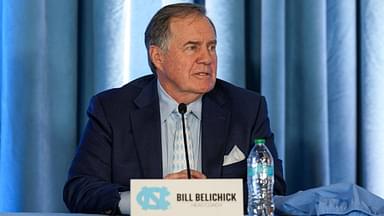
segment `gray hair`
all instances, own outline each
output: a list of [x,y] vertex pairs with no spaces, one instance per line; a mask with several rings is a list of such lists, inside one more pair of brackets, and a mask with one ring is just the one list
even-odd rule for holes
[[168,41],[170,34],[170,22],[171,18],[182,18],[186,17],[190,15],[194,15],[203,16],[207,18],[212,26],[216,34],[215,27],[211,20],[206,16],[206,11],[204,7],[200,5],[196,4],[188,3],[180,3],[168,5],[162,8],[153,16],[146,29],[145,34],[145,45],[147,49],[148,62],[151,69],[153,73],[156,73],[156,68],[151,59],[149,49],[151,45],[155,45],[159,47],[163,50],[167,50]]

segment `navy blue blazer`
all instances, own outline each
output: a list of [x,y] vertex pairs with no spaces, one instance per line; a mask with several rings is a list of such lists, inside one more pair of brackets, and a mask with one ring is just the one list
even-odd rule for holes
[[[118,211],[119,192],[130,190],[130,179],[155,178],[162,178],[162,156],[160,114],[156,75],[148,75],[133,81],[122,87],[105,91],[94,96],[91,101],[87,112],[89,119],[70,169],[68,179],[64,188],[64,201],[71,212],[79,212],[100,213],[110,210],[114,212]],[[202,97],[202,172],[209,178],[242,178],[246,182],[246,160],[223,167],[224,155],[228,154],[236,144],[244,154],[248,155],[255,138],[266,138],[267,146],[275,159],[275,177],[274,194],[285,194],[285,183],[283,177],[282,164],[278,157],[269,123],[265,99],[257,93],[240,88],[221,80],[217,79],[214,89]]]

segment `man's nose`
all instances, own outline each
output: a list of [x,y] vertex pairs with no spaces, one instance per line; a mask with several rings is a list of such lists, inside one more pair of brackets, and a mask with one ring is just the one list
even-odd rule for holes
[[209,50],[209,48],[205,48],[200,50],[200,54],[198,59],[198,63],[207,64],[207,65],[212,63],[213,58],[215,58],[215,53]]

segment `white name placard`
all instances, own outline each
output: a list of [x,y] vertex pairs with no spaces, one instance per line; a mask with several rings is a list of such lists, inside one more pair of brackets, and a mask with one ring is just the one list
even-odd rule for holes
[[212,216],[216,215],[225,216],[243,216],[243,188],[241,179],[213,179],[175,180],[131,180],[131,216],[145,216],[149,215],[154,216],[198,216],[207,215]]

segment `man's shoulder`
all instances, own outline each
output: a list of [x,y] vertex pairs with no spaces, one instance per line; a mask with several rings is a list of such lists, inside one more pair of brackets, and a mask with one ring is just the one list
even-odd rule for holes
[[238,119],[251,118],[251,116],[256,116],[260,107],[265,106],[265,100],[263,96],[258,93],[254,91],[243,88],[222,80],[217,80],[217,82],[214,89],[210,95],[210,99],[217,102],[217,103],[231,111],[233,116]]
[[261,98],[261,95],[257,92],[240,87],[223,80],[219,79],[217,79],[216,84],[214,90],[215,91],[226,96],[231,98],[246,99],[250,99]]
[[152,74],[148,75],[146,75],[138,78],[122,86],[121,87],[108,89],[96,94],[96,97],[106,98],[115,97],[126,97],[124,98],[131,96],[131,97],[135,96],[141,92],[143,88],[145,88],[149,84],[155,81],[156,77]]

